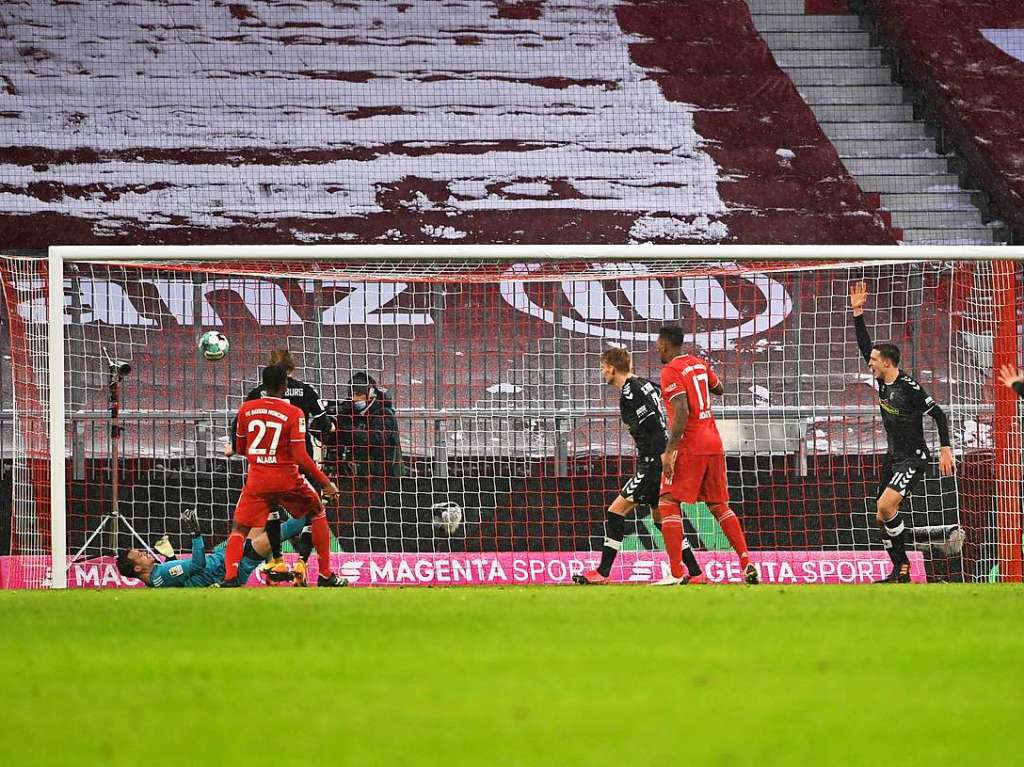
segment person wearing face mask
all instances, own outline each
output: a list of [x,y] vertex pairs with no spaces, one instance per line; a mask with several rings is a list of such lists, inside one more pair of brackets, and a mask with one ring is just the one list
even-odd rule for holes
[[349,398],[339,402],[331,409],[335,410],[337,429],[326,441],[327,463],[337,465],[339,474],[376,478],[399,477],[402,472],[401,444],[395,409],[389,391],[379,386],[374,378],[365,372],[356,372],[349,380]]

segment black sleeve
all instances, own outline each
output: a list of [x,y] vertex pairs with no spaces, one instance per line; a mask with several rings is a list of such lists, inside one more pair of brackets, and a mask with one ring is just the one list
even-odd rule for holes
[[309,431],[319,436],[330,432],[330,418],[326,411],[326,402],[320,398],[315,389],[307,383],[303,383],[303,390],[302,409],[307,415]]
[[[237,450],[237,447],[235,443],[237,427],[237,413],[232,419],[229,426],[229,444],[231,444],[233,448]],[[250,401],[262,398],[261,386],[257,386],[246,394],[244,401]]]
[[238,416],[237,411],[235,415],[231,420],[229,427],[229,435],[228,433],[229,443],[235,452],[238,453],[237,436]]
[[353,417],[354,426],[352,437],[353,446],[366,449],[382,451],[393,447],[399,443],[397,418],[393,409],[389,406],[375,406],[372,411],[364,416]]
[[353,413],[351,401],[344,400],[337,403],[335,418],[336,430],[330,435],[329,440],[331,444],[341,448],[352,448],[355,443],[355,418]]
[[367,423],[367,428],[364,433],[366,440],[365,445],[370,448],[382,449],[387,447],[389,441],[388,414],[383,410],[376,413],[372,413],[366,417]]
[[392,409],[388,409],[388,452],[386,456],[385,473],[389,476],[401,476],[403,472],[402,467],[403,457],[397,417]]
[[910,379],[913,385],[915,399],[923,414],[931,416],[935,423],[939,436],[941,447],[951,447],[948,419],[944,411],[928,393],[917,382]]
[[854,322],[858,347],[865,361],[869,361],[872,348],[872,340],[868,331],[866,325],[863,315],[854,316]]
[[933,418],[939,435],[940,443],[942,447],[951,447],[948,419],[943,409],[936,404],[927,412]]
[[1024,382],[1015,382],[1012,386],[1013,390],[1016,392],[1019,397],[1024,398]]

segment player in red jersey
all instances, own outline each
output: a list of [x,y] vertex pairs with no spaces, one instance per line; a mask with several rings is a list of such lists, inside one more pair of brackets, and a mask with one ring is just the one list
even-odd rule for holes
[[669,441],[662,458],[663,469],[659,514],[672,574],[665,582],[686,582],[688,577],[683,567],[683,548],[685,543],[680,503],[706,502],[739,557],[746,583],[758,583],[758,573],[750,559],[743,531],[737,516],[730,508],[724,449],[711,407],[711,394],[721,395],[724,390],[721,382],[705,360],[683,352],[684,332],[678,325],[661,328],[657,344],[660,360],[665,365],[661,374],[661,390],[669,420]]
[[330,534],[326,516],[320,496],[300,471],[305,472],[323,486],[323,497],[331,501],[339,495],[338,489],[314,462],[306,450],[306,426],[303,411],[284,399],[287,387],[287,374],[282,367],[270,366],[263,369],[262,381],[265,394],[262,398],[244,402],[239,409],[235,437],[235,450],[248,458],[249,472],[235,510],[233,527],[226,547],[224,586],[237,586],[237,571],[243,552],[245,539],[251,529],[265,527],[270,511],[277,505],[283,506],[294,517],[307,517],[310,521],[313,542],[319,563],[318,587],[344,586],[348,582],[332,573],[330,561]]

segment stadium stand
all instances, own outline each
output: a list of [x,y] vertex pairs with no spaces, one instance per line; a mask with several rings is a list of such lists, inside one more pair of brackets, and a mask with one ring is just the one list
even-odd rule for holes
[[1024,120],[1024,6],[1016,0],[991,0],[979,3],[950,3],[937,0],[862,0],[876,16],[882,39],[897,52],[902,76],[921,93],[920,108],[941,125],[945,140],[956,148],[966,162],[962,170],[989,194],[997,209],[991,214],[1005,219],[1019,237],[1024,230],[1024,134],[1020,131]]
[[970,190],[962,188],[943,146],[937,148],[933,129],[915,112],[911,99],[894,80],[896,76],[883,49],[870,37],[868,22],[849,12],[846,2],[818,3],[790,0],[767,2],[751,0],[755,24],[775,57],[814,112],[820,124],[837,149],[844,164],[873,203],[881,207],[887,220],[900,231],[901,240],[909,244],[993,244],[993,229],[982,224],[982,213],[973,203]]
[[[72,243],[478,242],[993,243],[993,234],[914,109],[871,35],[843,0],[522,1],[178,4],[102,0],[74,6],[23,0],[0,8],[9,44],[0,45],[0,242],[18,249]],[[622,457],[617,416],[580,427],[517,412],[531,405],[555,409],[570,397],[596,410],[616,404],[591,367],[610,337],[649,349],[651,329],[661,320],[685,322],[698,335],[737,330],[735,343],[708,344],[731,386],[732,408],[863,408],[864,420],[819,418],[808,442],[787,423],[737,433],[728,463],[755,547],[863,549],[870,544],[864,502],[877,461],[876,396],[847,340],[846,274],[693,275],[672,285],[673,296],[620,280],[611,303],[605,285],[588,280],[445,285],[326,282],[318,287],[296,278],[206,276],[187,282],[170,273],[121,275],[100,270],[70,280],[72,410],[102,409],[106,393],[94,367],[101,341],[127,345],[138,372],[123,394],[126,412],[198,410],[194,368],[178,362],[194,352],[196,329],[214,321],[240,342],[227,363],[203,371],[204,396],[226,409],[269,347],[303,342],[302,353],[324,396],[338,398],[351,369],[379,371],[399,398],[410,473],[388,481],[382,501],[352,479],[338,537],[356,551],[569,550],[590,548],[590,526],[633,467]],[[215,450],[222,427],[213,413],[198,419],[134,424],[125,439],[121,500],[145,536],[155,535],[188,504],[216,509],[214,531],[221,536],[241,477]],[[937,273],[880,273],[888,298],[876,320],[927,376],[921,380],[944,402],[956,377],[946,335],[919,331],[942,321],[951,288]],[[70,543],[80,547],[105,507],[108,428],[102,420],[81,418],[71,432]],[[1003,207],[1015,201],[1010,106],[986,121],[996,138],[949,129],[978,180]],[[943,483],[930,481],[913,510],[915,521],[987,529],[987,518],[992,470],[965,465],[966,502],[942,504]],[[432,509],[440,498],[479,512],[458,537],[438,536]],[[974,538],[967,544],[970,569],[982,572],[991,559]],[[452,406],[467,411],[446,420],[445,445],[431,409]],[[1004,59],[1009,36],[999,33],[985,55]],[[530,516],[511,497],[525,491],[535,499]],[[950,102],[944,125],[971,106]],[[657,375],[649,353],[639,372]],[[25,301],[24,318],[41,308]]]
[[880,200],[863,195],[790,78],[778,66],[743,0],[608,3],[470,2],[456,8],[428,3],[241,3],[166,7],[106,0],[70,7],[25,0],[0,10],[10,43],[0,48],[5,146],[0,149],[0,237],[8,247],[41,248],[57,241],[82,243],[421,242],[585,242],[892,243],[899,236],[875,209]]

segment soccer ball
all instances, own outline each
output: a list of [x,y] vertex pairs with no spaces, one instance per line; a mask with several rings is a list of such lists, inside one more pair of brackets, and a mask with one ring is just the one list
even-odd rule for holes
[[449,501],[435,503],[431,506],[432,518],[432,523],[436,532],[450,536],[456,532],[462,523],[463,515],[462,508],[456,503]]
[[203,356],[210,361],[215,361],[223,359],[228,352],[230,344],[228,338],[223,334],[217,331],[209,331],[202,334],[198,340],[198,347]]

